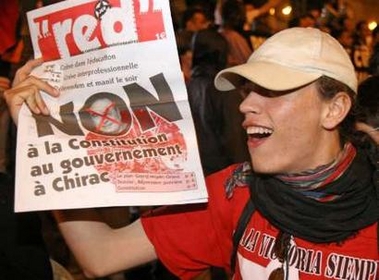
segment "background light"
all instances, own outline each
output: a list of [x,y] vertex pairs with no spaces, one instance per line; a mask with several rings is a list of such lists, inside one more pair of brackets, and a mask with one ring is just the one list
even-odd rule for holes
[[375,29],[377,25],[377,22],[375,21],[370,21],[368,24],[368,28],[371,30]]
[[286,16],[290,15],[292,11],[292,7],[290,6],[284,6],[286,7],[282,8],[282,14]]

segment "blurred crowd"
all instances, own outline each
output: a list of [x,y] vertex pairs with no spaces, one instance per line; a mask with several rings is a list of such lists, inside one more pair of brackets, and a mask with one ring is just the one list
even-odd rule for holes
[[[305,0],[301,1],[267,0],[216,0],[212,1],[192,0],[172,1],[172,10],[175,29],[177,33],[178,50],[181,57],[184,76],[188,79],[190,72],[190,65],[191,35],[202,29],[211,28],[216,30],[228,39],[229,49],[228,66],[244,61],[266,38],[285,28],[292,27],[311,27],[318,28],[330,34],[338,40],[346,50],[351,58],[356,69],[359,81],[364,80],[368,75],[378,73],[378,50],[379,42],[378,35],[379,27],[369,30],[369,22],[361,15],[356,13],[346,0]],[[279,8],[283,8],[283,4],[288,2],[291,6],[291,11],[284,21],[280,14]]]

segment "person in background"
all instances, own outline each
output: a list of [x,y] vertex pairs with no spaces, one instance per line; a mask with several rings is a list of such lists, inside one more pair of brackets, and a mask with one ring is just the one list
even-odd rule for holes
[[378,26],[372,30],[372,52],[369,61],[369,68],[368,70],[370,75],[379,75],[379,26]]
[[[352,110],[357,96],[357,80],[353,65],[345,50],[334,38],[318,29],[308,28],[290,28],[277,33],[265,41],[250,57],[246,63],[220,71],[215,78],[215,88],[226,91],[238,88],[247,96],[239,107],[245,118],[242,125],[248,135],[249,162],[232,166],[206,177],[209,199],[207,203],[162,207],[148,213],[132,224],[115,230],[106,225],[93,209],[53,211],[60,229],[67,243],[88,276],[97,277],[133,267],[158,258],[175,274],[182,279],[190,280],[211,266],[222,267],[233,275],[233,280],[250,279],[260,280],[275,279],[350,279],[352,272],[339,264],[352,260],[359,274],[356,278],[363,280],[378,280],[377,262],[379,258],[378,241],[378,224],[379,212],[378,189],[373,180],[376,168],[365,151],[351,142],[355,129],[355,121]],[[59,97],[59,92],[48,84],[27,74],[42,61],[33,60],[20,69],[12,88],[4,92],[13,119],[17,124],[20,108],[25,102],[33,113],[49,115],[49,110],[38,92],[42,90],[54,97]]]
[[347,10],[346,1],[344,0],[326,0],[323,7],[321,16],[323,23],[323,25],[328,27],[331,29],[329,30],[341,29],[341,21],[342,19],[347,17]]
[[362,21],[357,22],[354,34],[353,35],[352,59],[358,78],[359,83],[364,80],[368,77],[369,73],[369,61],[371,56],[372,46],[372,35],[371,31],[368,27],[368,22],[364,20],[360,20]]
[[374,172],[373,180],[379,190],[379,75],[372,75],[359,84],[355,114],[354,114],[357,132],[356,145],[367,151],[368,156],[376,168],[376,172]]
[[353,49],[353,37],[351,33],[347,30],[345,29],[341,29],[339,30],[335,30],[332,32],[331,33],[332,36],[338,40],[338,41],[344,48],[350,57],[352,57]]
[[355,31],[355,22],[354,18],[350,17],[343,17],[345,18],[341,18],[341,25],[340,23],[341,28],[339,29],[345,30],[351,34],[351,36],[353,36]]
[[248,38],[244,36],[243,28],[245,21],[245,12],[243,3],[238,0],[227,0],[222,3],[221,9],[222,23],[219,32],[224,36],[228,43],[229,52],[228,57],[227,66],[231,66],[238,65],[245,62],[252,53],[252,48]]
[[185,81],[188,82],[191,76],[192,52],[191,45],[192,47],[192,37],[194,33],[200,30],[208,28],[210,24],[210,20],[208,19],[206,14],[204,10],[198,7],[189,7],[184,11],[180,27],[176,31],[176,36],[177,46],[181,67]]
[[184,11],[187,9],[187,5],[186,0],[170,0],[169,3],[170,3],[170,7],[172,18],[173,25],[175,29],[179,28],[181,20],[183,16]]
[[6,181],[10,182],[11,177],[9,173],[10,172],[9,167],[9,159],[10,155],[9,150],[10,144],[9,146],[10,130],[10,118],[8,110],[3,94],[4,91],[10,87],[10,79],[9,75],[10,71],[10,63],[1,59],[0,60],[0,181]]
[[355,115],[356,121],[356,126],[357,130],[363,132],[366,137],[369,136],[375,143],[376,150],[378,150],[379,140],[379,75],[377,74],[369,77],[365,80],[359,84],[358,90],[357,101],[357,107]]
[[[192,50],[193,54],[192,69],[191,77],[187,85],[188,98],[196,131],[200,156],[204,173],[206,175],[216,172],[236,162],[234,155],[234,150],[239,149],[244,146],[246,138],[242,128],[234,125],[236,117],[242,123],[242,116],[238,109],[238,105],[242,101],[242,97],[237,93],[233,92],[225,93],[220,93],[214,86],[213,82],[217,73],[226,67],[228,51],[228,44],[225,38],[214,29],[207,29],[196,32],[193,38]],[[232,124],[228,123],[232,120]]]
[[319,27],[322,10],[324,2],[323,0],[319,0],[307,1],[305,2],[301,0],[292,0],[291,2],[293,10],[292,14],[294,18],[302,15],[307,14],[311,15],[316,21],[316,26]]
[[292,18],[289,22],[288,27],[316,27],[316,21],[314,17],[310,14],[306,14],[295,18]]
[[[257,8],[255,12],[255,17],[258,17],[264,15],[268,13],[270,9],[277,7],[282,1],[283,0],[268,0],[266,1],[260,1],[261,3],[257,4],[256,3]],[[266,2],[264,3],[261,2]],[[259,2],[258,0],[257,2]]]
[[245,6],[246,10],[246,24],[245,29],[254,32],[255,34],[262,35],[266,36],[271,35],[276,32],[269,20],[269,10],[275,8],[284,1],[282,0],[245,0],[241,2],[243,2]]

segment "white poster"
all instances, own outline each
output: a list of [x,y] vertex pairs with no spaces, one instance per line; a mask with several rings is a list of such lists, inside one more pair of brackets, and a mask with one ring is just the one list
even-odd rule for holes
[[61,2],[29,12],[28,19],[35,57],[43,57],[45,62],[32,73],[60,90],[59,99],[42,94],[51,112],[51,116],[33,115],[25,105],[21,111],[18,128],[16,172],[16,193],[15,208],[16,212],[42,210],[116,206],[181,204],[207,201],[207,195],[196,142],[196,137],[178,57],[168,0],[73,0]]

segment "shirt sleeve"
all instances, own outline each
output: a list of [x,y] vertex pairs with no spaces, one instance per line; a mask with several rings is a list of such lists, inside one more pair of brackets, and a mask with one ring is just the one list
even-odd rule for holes
[[154,246],[157,254],[162,263],[173,273],[182,279],[191,279],[209,267],[212,266],[222,267],[229,270],[229,262],[232,246],[232,233],[233,233],[235,210],[233,206],[235,199],[226,199],[224,183],[233,169],[227,168],[213,175],[207,177],[206,181],[209,198],[209,203],[174,206],[161,207],[148,213],[142,217],[142,224],[149,239]]

